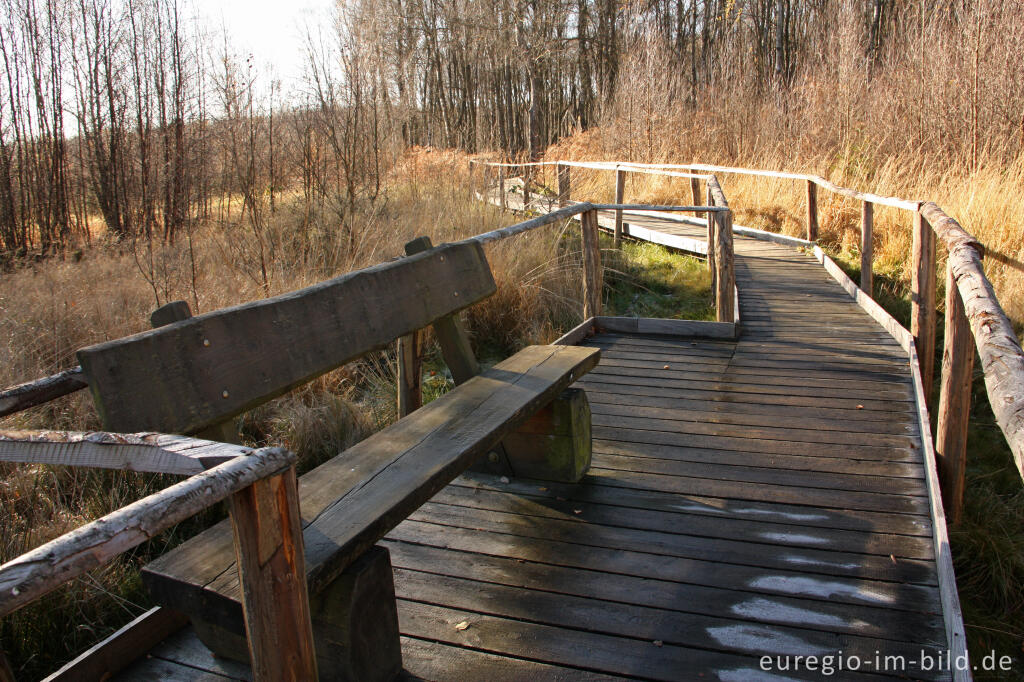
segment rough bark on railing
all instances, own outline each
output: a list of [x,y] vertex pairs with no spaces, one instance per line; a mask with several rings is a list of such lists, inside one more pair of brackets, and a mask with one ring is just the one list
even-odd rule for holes
[[88,382],[80,366],[53,375],[11,387],[0,392],[0,417],[16,413],[88,387]]
[[1012,325],[998,302],[991,283],[985,275],[981,260],[980,243],[931,201],[920,206],[922,214],[949,249],[949,264],[960,294],[980,358],[990,403],[997,421],[1011,449],[1018,469],[1024,478],[1024,373],[1024,353]]
[[5,616],[51,591],[66,582],[106,563],[121,553],[150,539],[159,533],[266,476],[279,473],[294,463],[295,455],[279,448],[265,448],[245,457],[238,457],[115,511],[0,566],[0,617]]

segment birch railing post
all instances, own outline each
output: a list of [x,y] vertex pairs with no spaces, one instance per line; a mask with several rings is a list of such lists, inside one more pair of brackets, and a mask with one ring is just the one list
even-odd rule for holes
[[259,682],[285,680],[315,680],[317,673],[304,561],[303,541],[294,464],[281,473],[258,481],[231,496],[230,505],[244,616],[254,678]]
[[945,334],[940,393],[936,433],[936,453],[947,520],[954,526],[960,522],[965,484],[967,427],[968,427],[974,356],[974,340],[951,262],[947,265]]
[[709,222],[719,222],[716,231],[716,263],[717,271],[715,279],[716,285],[716,321],[730,323],[735,322],[735,285],[734,250],[732,228],[732,211],[716,213],[714,217],[709,216]]
[[[623,203],[626,172],[627,171],[617,168],[615,172],[615,203],[619,205]],[[615,210],[614,241],[614,246],[618,249],[621,245],[621,240],[623,233],[623,212],[621,208]]]
[[911,322],[911,332],[914,338],[920,367],[925,398],[931,408],[934,371],[936,330],[936,308],[935,304],[936,286],[935,233],[918,208],[914,215],[912,265]]
[[873,204],[865,200],[862,204],[861,219],[861,289],[871,298],[873,291],[873,274],[872,270],[873,252],[873,241],[872,237],[873,225]]
[[818,220],[817,193],[817,186],[812,180],[806,180],[806,187],[807,214],[806,225],[806,239],[809,241],[816,241],[818,236],[819,227]]
[[[700,182],[699,178],[691,177],[690,180],[691,196],[694,207],[701,205],[701,199]],[[694,212],[695,217],[700,217],[702,215],[698,210]]]
[[557,171],[558,195],[558,205],[560,208],[568,205],[570,200],[571,188],[571,167],[562,163],[558,163],[556,167]]
[[507,200],[505,184],[505,165],[498,166],[498,181],[499,199],[500,207],[503,209],[507,209]]
[[584,303],[583,318],[587,319],[601,315],[601,299],[603,280],[599,243],[598,214],[596,210],[588,210],[581,215],[582,247],[582,254],[584,277]]

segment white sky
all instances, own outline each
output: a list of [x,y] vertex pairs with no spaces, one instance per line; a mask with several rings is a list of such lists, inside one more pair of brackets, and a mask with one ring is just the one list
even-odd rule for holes
[[193,0],[194,13],[212,33],[218,34],[222,27],[226,29],[230,44],[243,63],[248,55],[252,53],[259,79],[266,84],[272,72],[281,82],[283,91],[292,90],[301,76],[306,53],[305,36],[307,25],[315,35],[319,26],[330,32],[333,20],[333,11],[336,0]]

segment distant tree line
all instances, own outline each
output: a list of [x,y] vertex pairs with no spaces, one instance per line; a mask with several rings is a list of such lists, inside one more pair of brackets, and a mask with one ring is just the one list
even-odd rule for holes
[[[1014,0],[553,0],[357,0],[339,4],[335,25],[310,31],[307,71],[299,96],[283,98],[281,84],[259,76],[253,64],[232,55],[229,36],[212,36],[185,20],[181,0],[0,0],[0,248],[5,254],[50,253],[90,239],[102,228],[115,240],[176,242],[199,222],[238,209],[258,240],[284,189],[298,189],[309,216],[324,216],[341,229],[351,229],[349,218],[360,204],[377,200],[382,176],[395,156],[408,145],[431,145],[533,158],[563,136],[616,116],[679,114],[768,102],[779,111],[808,105],[808,85],[846,83],[856,93],[900,67],[918,98],[940,82],[924,59],[926,42],[964,35],[973,40],[947,49],[942,74],[959,74],[955,91],[942,90],[968,111],[955,124],[967,132],[975,161],[990,141],[993,126],[1004,140],[1024,132],[1019,58],[1000,61],[999,45],[1020,46],[1024,12]],[[928,127],[909,102],[896,116],[914,120],[940,143],[948,138],[940,121]],[[1002,68],[1001,100],[982,97],[982,83]]]

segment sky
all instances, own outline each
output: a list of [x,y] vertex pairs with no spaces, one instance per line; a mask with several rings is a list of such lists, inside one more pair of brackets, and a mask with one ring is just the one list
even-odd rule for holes
[[330,29],[336,0],[193,0],[192,11],[213,34],[217,34],[223,25],[226,29],[233,49],[243,62],[252,53],[258,74],[262,77],[273,73],[282,83],[286,92],[301,76],[306,53],[305,36],[307,26],[315,31],[318,26]]

